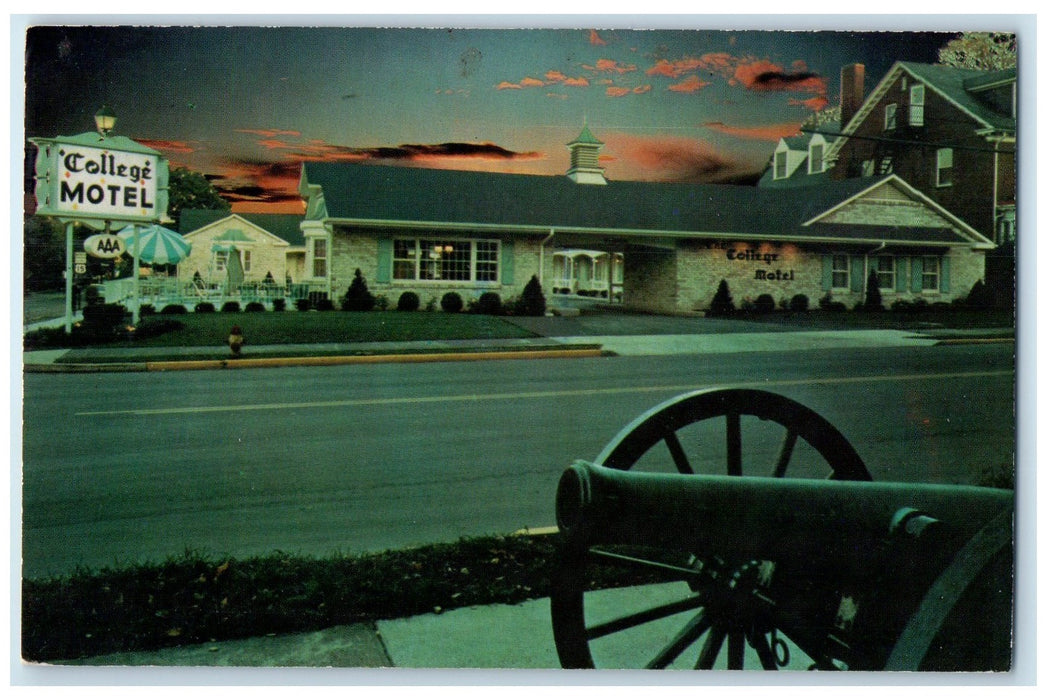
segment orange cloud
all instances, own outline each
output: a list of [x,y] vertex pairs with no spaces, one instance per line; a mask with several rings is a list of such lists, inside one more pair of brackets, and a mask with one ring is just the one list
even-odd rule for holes
[[495,87],[496,90],[507,90],[505,89],[519,90],[523,88],[520,84],[507,81],[503,81],[498,84]]
[[705,87],[709,86],[711,83],[700,79],[696,76],[692,75],[683,81],[669,86],[668,89],[671,91],[685,93],[693,93],[698,91]]
[[706,142],[685,137],[667,136],[646,137],[617,132],[603,135],[608,151],[612,151],[618,156],[608,170],[608,177],[626,180],[699,182],[715,182],[739,171],[739,165]]
[[659,75],[675,79],[686,73],[694,71],[702,67],[701,59],[693,58],[680,59],[672,62],[666,59],[660,59],[650,68],[646,72],[647,75]]
[[301,136],[301,132],[293,130],[273,129],[237,129],[236,132],[239,133],[251,134],[271,138],[279,136],[288,136],[299,137]]
[[174,153],[187,154],[195,152],[197,149],[185,141],[167,140],[137,139],[137,141],[142,144],[159,151],[167,153]]
[[633,88],[614,86],[607,87],[605,93],[607,96],[616,98],[632,94],[644,94],[650,92],[651,87],[650,84],[639,86]]
[[558,83],[568,86],[579,87],[587,87],[591,84],[585,76],[572,78],[560,71],[556,70],[548,70],[544,76],[548,82],[547,84]]
[[621,64],[617,61],[610,59],[599,59],[593,69],[600,72],[612,72],[620,74],[636,71],[637,67],[633,64]]
[[589,39],[589,43],[592,45],[603,46],[607,44],[607,42],[601,38],[600,38],[595,29],[590,30]]
[[825,79],[816,74],[805,71],[786,72],[778,65],[766,60],[757,60],[750,62],[745,62],[738,65],[733,76],[733,82],[738,83],[750,90],[764,92],[778,92],[785,91],[823,94],[828,90]]
[[803,106],[815,112],[821,111],[827,107],[829,103],[829,101],[825,95],[817,95],[805,100],[789,99],[788,104],[792,106]]
[[770,125],[754,127],[738,127],[730,126],[722,122],[705,122],[702,126],[717,132],[744,139],[776,142],[782,138],[800,134],[800,123]]

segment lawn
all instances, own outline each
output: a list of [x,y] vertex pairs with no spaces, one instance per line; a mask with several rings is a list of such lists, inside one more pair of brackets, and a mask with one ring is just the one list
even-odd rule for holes
[[181,315],[146,317],[142,323],[147,323],[152,319],[174,319],[184,324],[183,328],[153,337],[135,340],[132,345],[142,347],[180,347],[224,345],[233,325],[240,325],[249,346],[307,343],[333,343],[434,340],[457,340],[534,337],[531,333],[499,317],[476,314],[383,311],[365,312],[315,311],[305,312],[290,311],[284,312],[234,313],[194,313]]

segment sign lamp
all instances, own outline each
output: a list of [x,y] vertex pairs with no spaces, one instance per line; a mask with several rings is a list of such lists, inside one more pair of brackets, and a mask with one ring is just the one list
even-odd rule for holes
[[107,106],[103,105],[94,116],[96,127],[100,135],[104,138],[113,130],[117,119],[115,113]]

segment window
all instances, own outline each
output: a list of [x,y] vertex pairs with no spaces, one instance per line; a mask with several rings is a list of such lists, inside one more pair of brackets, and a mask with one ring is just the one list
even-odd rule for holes
[[814,174],[821,173],[823,169],[824,144],[813,144],[810,146],[809,161],[809,173]]
[[876,161],[872,159],[867,159],[862,162],[861,167],[861,172],[862,176],[866,177],[871,176],[875,173],[876,165]]
[[896,279],[895,258],[892,256],[880,256],[875,259],[877,278],[880,290],[894,290],[896,286]]
[[787,177],[787,151],[780,151],[775,154],[774,171],[774,179],[783,179]]
[[242,253],[242,263],[243,271],[246,273],[251,271],[251,250],[243,250]]
[[327,276],[327,243],[326,239],[318,238],[313,240],[313,278],[323,278]]
[[909,96],[909,125],[918,127],[924,125],[924,116],[925,86],[921,84],[916,84],[910,87]]
[[942,148],[937,151],[936,183],[938,187],[952,186],[953,150],[950,148]]
[[834,255],[832,258],[832,288],[837,289],[849,289],[850,285],[850,268],[848,255]]
[[498,282],[498,269],[500,246],[496,240],[410,239],[395,239],[393,246],[393,280],[411,281]]
[[894,130],[897,125],[897,104],[892,103],[885,106],[885,115],[884,130],[887,131]]
[[228,263],[229,250],[221,250],[215,251],[214,258],[214,266],[215,272],[221,273],[226,271]]
[[938,291],[940,283],[940,258],[933,256],[924,256],[922,260],[922,289],[924,292],[931,291]]

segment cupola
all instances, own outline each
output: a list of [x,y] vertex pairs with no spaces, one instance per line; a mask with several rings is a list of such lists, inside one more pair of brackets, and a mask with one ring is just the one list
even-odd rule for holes
[[579,184],[587,184],[606,185],[603,168],[599,166],[598,159],[599,151],[604,143],[593,136],[586,123],[580,134],[571,142],[567,144],[571,154],[570,167],[566,173],[568,178]]

